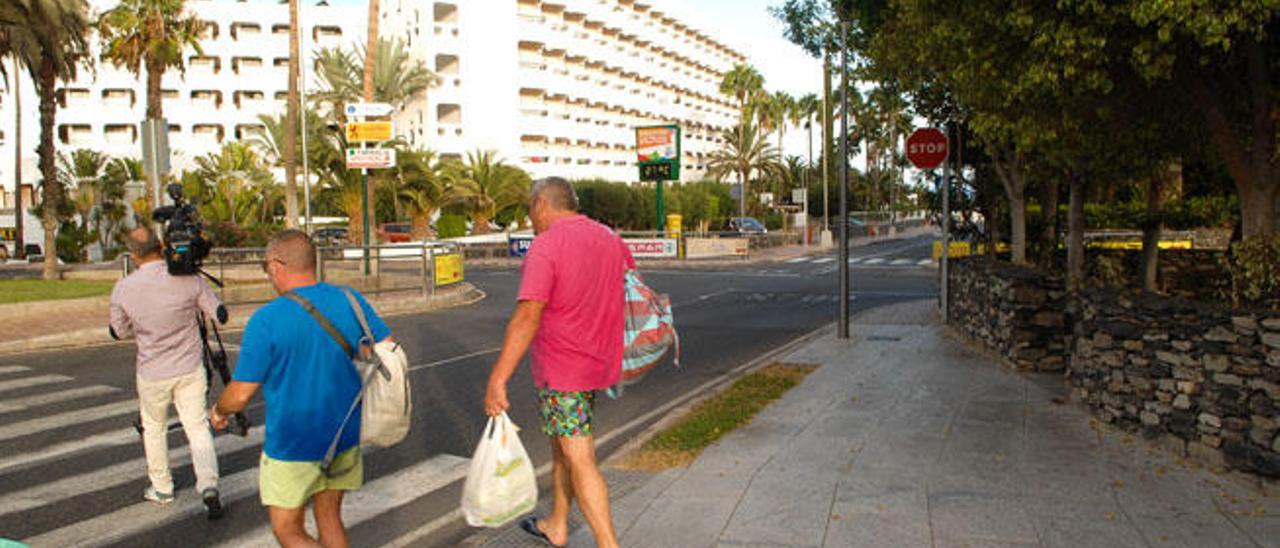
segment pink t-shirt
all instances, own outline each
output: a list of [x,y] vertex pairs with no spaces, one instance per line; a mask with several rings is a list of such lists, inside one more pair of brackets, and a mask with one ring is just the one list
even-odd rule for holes
[[536,386],[565,391],[598,390],[615,384],[620,379],[623,342],[624,270],[636,266],[622,239],[607,227],[579,214],[558,220],[548,229],[536,237],[524,260],[518,300],[540,301],[546,303],[531,351],[533,376]]

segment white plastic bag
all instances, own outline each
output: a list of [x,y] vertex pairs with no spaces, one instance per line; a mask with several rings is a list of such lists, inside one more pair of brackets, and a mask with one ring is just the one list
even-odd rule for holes
[[533,467],[518,436],[518,429],[505,413],[490,417],[471,461],[469,472],[464,485],[461,504],[463,512],[469,525],[477,527],[499,527],[533,510],[537,502],[537,486]]

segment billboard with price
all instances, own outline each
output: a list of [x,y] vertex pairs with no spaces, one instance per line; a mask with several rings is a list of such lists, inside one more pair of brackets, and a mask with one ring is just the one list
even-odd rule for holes
[[674,239],[623,239],[634,258],[673,258],[677,256],[678,245],[678,241]]
[[680,147],[680,128],[675,125],[665,125],[661,126],[636,127],[636,147],[640,181],[677,181],[680,177],[679,173],[681,152]]
[[435,286],[442,286],[462,282],[464,278],[463,255],[459,253],[448,253],[433,256],[435,276]]

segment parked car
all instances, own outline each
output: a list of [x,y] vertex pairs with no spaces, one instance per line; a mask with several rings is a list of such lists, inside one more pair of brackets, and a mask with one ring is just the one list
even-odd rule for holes
[[768,231],[764,224],[754,217],[738,217],[729,219],[725,230],[732,232],[736,232],[742,234],[766,234]]
[[331,246],[342,245],[348,243],[348,229],[345,227],[326,227],[315,230],[313,240],[318,244],[324,246]]
[[409,223],[384,223],[377,229],[377,238],[379,242],[386,243],[402,243],[411,241],[411,227]]

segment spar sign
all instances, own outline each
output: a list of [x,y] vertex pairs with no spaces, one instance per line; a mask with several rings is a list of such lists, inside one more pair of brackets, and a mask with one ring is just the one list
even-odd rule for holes
[[669,258],[677,256],[677,240],[673,239],[658,239],[623,239],[634,258]]
[[675,125],[636,127],[636,141],[637,159],[641,181],[670,181],[679,180],[680,154],[680,128]]

